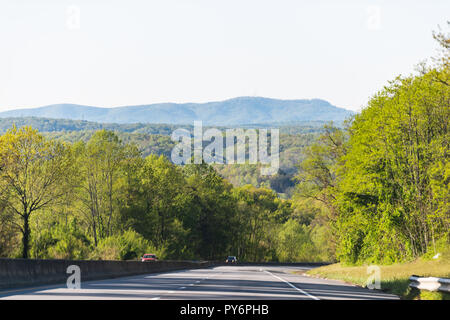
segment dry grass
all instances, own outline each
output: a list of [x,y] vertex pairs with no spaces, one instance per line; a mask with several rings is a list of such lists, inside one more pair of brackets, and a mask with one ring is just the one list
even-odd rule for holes
[[[450,249],[443,252],[441,257],[435,260],[430,260],[418,259],[415,261],[406,263],[389,265],[380,265],[380,273],[381,290],[398,295],[404,299],[450,299],[450,295],[437,292],[427,292],[409,288],[409,277],[412,275],[440,277],[450,278]],[[365,287],[369,275],[367,272],[367,266],[344,266],[338,263],[310,270],[307,274],[324,278],[341,280],[361,286]]]

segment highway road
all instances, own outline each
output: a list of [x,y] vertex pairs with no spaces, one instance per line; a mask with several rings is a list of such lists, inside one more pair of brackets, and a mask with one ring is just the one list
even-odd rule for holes
[[398,297],[378,291],[361,288],[338,281],[313,278],[293,273],[305,269],[304,267],[270,266],[220,266],[204,269],[186,270],[154,274],[140,275],[128,277],[84,282],[81,283],[81,289],[69,289],[62,285],[55,285],[24,289],[16,289],[5,291],[0,291],[0,299],[27,300],[68,300],[141,299],[154,300],[177,299],[187,300],[204,299],[208,300],[213,299],[254,299],[258,300],[269,299],[293,299],[304,300],[341,299],[398,299]]

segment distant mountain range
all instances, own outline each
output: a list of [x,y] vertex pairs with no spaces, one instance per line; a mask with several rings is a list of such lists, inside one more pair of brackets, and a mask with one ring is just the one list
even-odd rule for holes
[[201,103],[163,103],[144,105],[107,108],[69,104],[58,104],[34,108],[12,110],[0,112],[0,118],[13,117],[40,117],[60,119],[83,120],[105,123],[150,123],[181,124],[192,124],[196,120],[201,120],[206,125],[241,125],[302,122],[307,121],[343,121],[355,112],[334,106],[328,102],[320,99],[302,100],[283,100],[259,97],[238,97],[224,101]]

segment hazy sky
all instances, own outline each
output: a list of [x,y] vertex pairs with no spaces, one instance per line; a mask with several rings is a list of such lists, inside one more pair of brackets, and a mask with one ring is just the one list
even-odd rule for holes
[[321,98],[341,107],[358,110],[365,105],[369,97],[398,74],[409,74],[417,63],[435,54],[437,47],[432,37],[432,30],[437,30],[438,25],[445,28],[450,16],[450,0],[395,1],[357,0],[353,1],[247,0],[126,0],[121,1],[105,0],[0,0],[0,111],[22,107],[33,107],[57,103],[73,103],[106,107],[164,102],[201,102],[226,99],[238,96],[259,96],[288,99]]

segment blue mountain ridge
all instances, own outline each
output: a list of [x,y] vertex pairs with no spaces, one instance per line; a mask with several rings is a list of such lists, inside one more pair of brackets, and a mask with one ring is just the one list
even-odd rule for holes
[[0,118],[13,117],[40,117],[60,119],[83,120],[105,123],[154,123],[177,124],[191,124],[196,120],[201,120],[206,125],[235,125],[291,122],[310,121],[342,121],[355,113],[346,109],[337,107],[324,100],[318,99],[283,100],[259,97],[238,97],[226,100],[202,103],[159,103],[144,105],[107,108],[70,104],[57,104],[33,108],[12,110],[0,112]]

